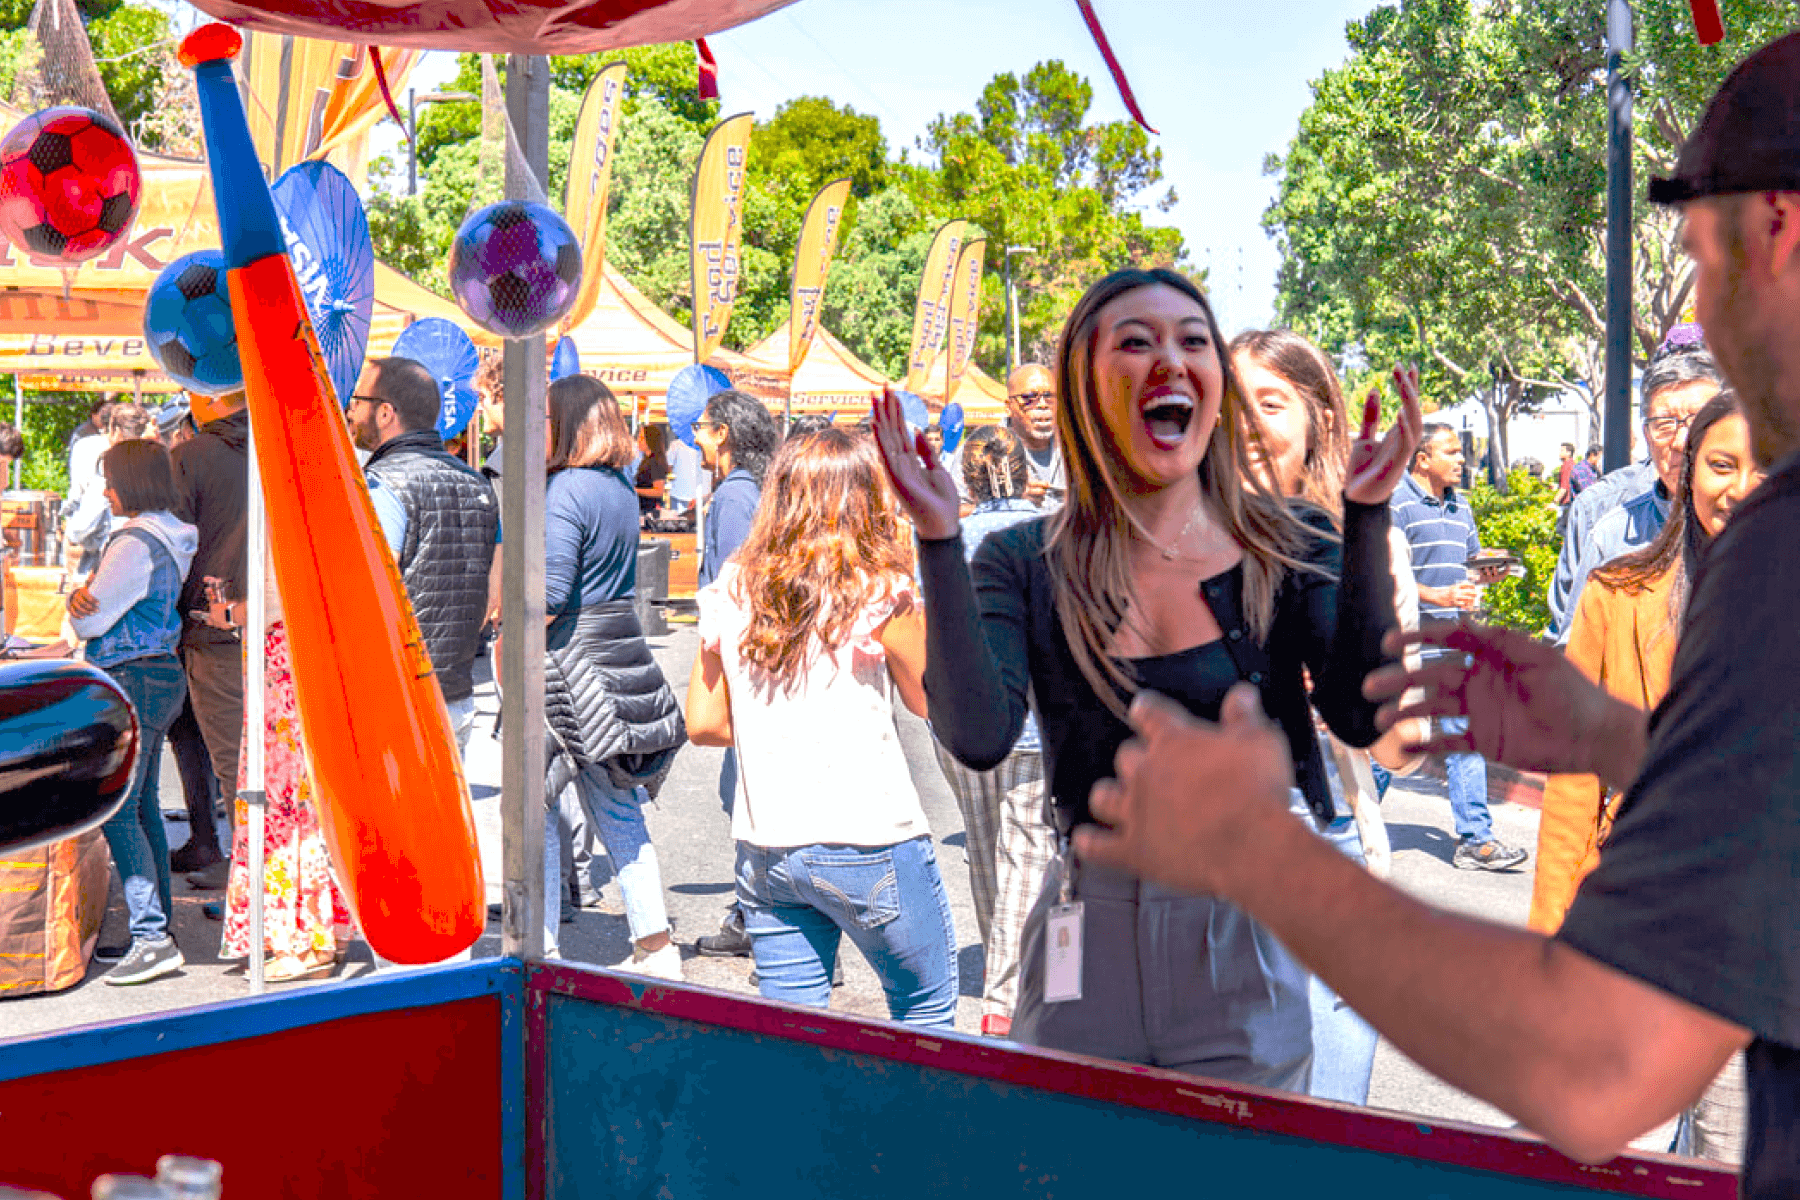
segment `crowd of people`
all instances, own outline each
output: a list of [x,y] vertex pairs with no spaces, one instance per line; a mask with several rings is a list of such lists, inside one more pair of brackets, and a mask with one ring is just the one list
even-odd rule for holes
[[[681,979],[645,809],[685,744],[727,748],[717,785],[735,844],[736,899],[698,952],[751,955],[762,996],[826,1006],[846,937],[873,967],[895,1020],[952,1029],[959,990],[957,936],[930,826],[895,730],[898,706],[925,718],[959,812],[984,963],[982,1034],[1342,1101],[1366,1100],[1379,1029],[1422,1063],[1588,1158],[1673,1117],[1657,1144],[1747,1165],[1747,1195],[1793,1194],[1800,1172],[1788,1135],[1800,1097],[1793,914],[1795,755],[1788,531],[1800,437],[1800,159],[1747,152],[1770,134],[1740,115],[1781,109],[1800,125],[1800,34],[1768,47],[1733,76],[1653,199],[1682,206],[1701,327],[1677,329],[1641,378],[1643,461],[1602,477],[1568,445],[1556,482],[1564,537],[1543,638],[1487,630],[1468,619],[1508,564],[1481,546],[1465,495],[1462,441],[1424,418],[1416,371],[1393,371],[1398,418],[1383,432],[1378,388],[1347,401],[1329,357],[1295,332],[1254,330],[1227,341],[1202,290],[1172,270],[1118,270],[1093,283],[1068,315],[1053,363],[1011,373],[1005,424],[975,429],[948,453],[885,392],[860,426],[779,422],[750,395],[719,392],[694,426],[695,467],[712,481],[696,513],[663,429],[637,433],[604,383],[574,375],[549,387],[546,450],[546,943],[594,890],[596,842],[618,875],[633,949],[624,971]],[[131,936],[107,982],[159,979],[183,962],[169,932],[171,870],[226,871],[225,956],[267,955],[271,979],[330,971],[351,930],[313,815],[276,589],[264,630],[244,631],[245,540],[243,400],[198,398],[165,447],[142,408],[103,407],[71,452],[69,625],[138,706],[146,746],[129,800],[104,829],[123,883]],[[417,363],[373,359],[346,409],[379,520],[420,623],[459,740],[472,724],[473,663],[500,614],[498,451],[477,471],[437,440],[438,387]],[[1443,754],[1458,869],[1518,872],[1532,854],[1495,836],[1488,804],[1487,761],[1548,772],[1528,931],[1447,916],[1380,883],[1391,855],[1378,808],[1388,779]],[[659,668],[636,615],[636,555],[644,523],[691,512],[699,537],[698,648],[683,702]],[[227,859],[212,836],[214,801],[242,791],[244,639],[267,662],[269,922],[263,947],[248,944],[243,804]],[[169,851],[155,781],[162,739],[182,758],[192,840]],[[485,368],[483,408],[499,431],[501,380]]]

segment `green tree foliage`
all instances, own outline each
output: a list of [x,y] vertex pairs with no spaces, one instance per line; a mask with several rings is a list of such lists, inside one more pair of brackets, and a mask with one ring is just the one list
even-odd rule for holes
[[25,442],[25,453],[22,462],[22,488],[52,491],[66,496],[68,489],[68,452],[70,433],[85,420],[93,397],[84,394],[56,392],[52,393],[32,393],[23,410],[23,421],[20,430]]
[[[162,151],[173,138],[166,121],[151,120],[185,82],[185,73],[173,54],[173,28],[169,14],[154,6],[118,0],[78,0],[77,6],[83,18],[101,81],[118,115],[143,148]],[[0,95],[11,95],[22,71],[30,69],[42,53],[27,30],[35,0],[0,0]]]
[[891,379],[905,375],[918,281],[936,228],[926,224],[906,190],[896,186],[884,189],[862,202],[857,220],[842,241],[825,296],[821,322],[862,358]]
[[[1347,26],[1351,57],[1313,82],[1314,98],[1285,154],[1267,164],[1279,187],[1264,222],[1284,250],[1277,299],[1280,318],[1342,356],[1361,356],[1374,366],[1414,358],[1426,369],[1428,391],[1447,400],[1475,396],[1488,408],[1491,438],[1506,461],[1506,421],[1560,388],[1578,383],[1592,397],[1603,383],[1605,100],[1604,0],[1551,5],[1515,0],[1399,0]],[[1639,53],[1632,63],[1638,95],[1634,350],[1645,360],[1691,299],[1691,268],[1678,252],[1676,215],[1642,202],[1642,182],[1652,171],[1666,171],[1706,99],[1736,61],[1795,22],[1800,4],[1725,0],[1726,44],[1699,48],[1683,0],[1637,0]]]
[[[1148,224],[1132,202],[1162,180],[1161,151],[1150,147],[1144,130],[1129,122],[1088,123],[1092,85],[1057,60],[1036,65],[1021,78],[1009,73],[998,75],[984,87],[973,112],[941,115],[931,124],[921,148],[937,159],[937,167],[913,167],[905,172],[908,190],[928,224],[964,216],[988,233],[987,268],[993,276],[1003,272],[1007,245],[1035,246],[1035,253],[1014,258],[1014,269],[1019,281],[1021,341],[1028,358],[1046,359],[1064,316],[1085,286],[1107,271],[1125,266],[1184,266],[1185,246],[1178,230]],[[1005,314],[1003,290],[991,280],[984,289],[977,357],[995,365],[1005,361]],[[1155,202],[1165,212],[1176,200],[1170,189]]]
[[[1176,230],[1148,225],[1136,205],[1161,179],[1161,156],[1135,124],[1088,122],[1093,89],[1081,76],[1054,62],[992,81],[971,112],[939,118],[924,146],[937,163],[924,166],[893,155],[877,119],[823,97],[795,98],[753,129],[749,161],[738,298],[725,344],[741,350],[786,320],[793,254],[806,207],[821,186],[841,176],[852,179],[852,200],[826,299],[824,321],[860,356],[890,375],[903,371],[919,275],[933,232],[946,219],[969,218],[990,237],[977,356],[998,369],[1004,361],[1004,297],[997,277],[1008,241],[1038,247],[1020,270],[1024,341],[1042,355],[1074,297],[1096,275],[1120,265],[1181,265],[1186,257]],[[693,47],[681,44],[630,49],[624,118],[615,153],[606,250],[607,260],[676,320],[690,320],[689,208],[692,175],[704,137],[720,116],[716,103],[696,99]],[[379,164],[369,210],[378,256],[423,284],[443,291],[442,266],[450,242],[479,185],[495,182],[480,169],[478,105],[445,104],[423,110],[419,123],[420,193],[414,198],[399,193],[405,164]],[[559,200],[579,96],[609,56],[552,59],[552,200]],[[464,55],[450,90],[480,92],[480,59]]]
[[1470,491],[1470,504],[1483,548],[1508,550],[1521,559],[1526,572],[1523,578],[1508,579],[1487,587],[1485,597],[1486,619],[1491,623],[1537,635],[1549,625],[1547,595],[1561,545],[1554,485],[1517,469],[1510,474],[1505,491],[1497,490],[1479,479]]

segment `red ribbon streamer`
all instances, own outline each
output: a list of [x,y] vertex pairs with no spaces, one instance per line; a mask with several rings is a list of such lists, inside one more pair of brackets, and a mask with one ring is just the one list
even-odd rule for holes
[[1689,0],[1691,12],[1700,44],[1710,46],[1718,43],[1723,39],[1725,33],[1717,2],[1717,0]]
[[[1126,76],[1112,49],[1090,0],[1076,0],[1077,6],[1111,74],[1122,100],[1133,119],[1151,134],[1158,134],[1157,130],[1148,124],[1142,113]],[[1697,4],[1708,0],[1692,0]]]
[[408,141],[412,142],[412,131],[407,122],[401,115],[393,98],[379,54],[378,48],[371,45],[369,51],[378,88],[390,114]]
[[695,40],[698,58],[697,94],[701,100],[715,100],[719,98],[717,61],[703,37]]

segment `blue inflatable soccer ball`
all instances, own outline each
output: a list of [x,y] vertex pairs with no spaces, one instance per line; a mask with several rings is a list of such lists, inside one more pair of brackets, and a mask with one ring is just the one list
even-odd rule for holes
[[225,259],[219,250],[203,250],[177,258],[161,272],[148,293],[145,309],[145,334],[150,352],[167,374],[186,389],[214,396],[243,388],[243,375],[234,321],[227,297]]
[[512,340],[528,337],[550,328],[572,308],[582,277],[582,257],[579,242],[566,220],[545,205],[517,201],[506,201],[482,208],[465,220],[452,245],[448,267],[451,292],[466,315],[487,331]]

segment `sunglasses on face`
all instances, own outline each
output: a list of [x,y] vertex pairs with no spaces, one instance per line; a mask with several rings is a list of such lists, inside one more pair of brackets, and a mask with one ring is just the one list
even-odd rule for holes
[[1013,394],[1010,398],[1024,407],[1029,408],[1053,405],[1055,397],[1053,392],[1045,390]]

